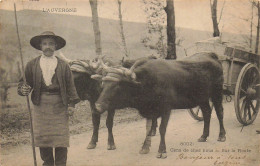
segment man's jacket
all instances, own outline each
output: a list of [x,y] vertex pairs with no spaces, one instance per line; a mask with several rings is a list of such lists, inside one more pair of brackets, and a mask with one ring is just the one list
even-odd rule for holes
[[[73,78],[72,73],[68,64],[64,61],[57,57],[58,62],[56,70],[56,73],[58,80],[60,88],[60,92],[62,99],[64,106],[73,105],[79,102],[80,100],[77,94]],[[43,78],[40,66],[40,55],[32,60],[27,63],[25,70],[25,75],[27,84],[33,88],[32,92],[31,99],[34,105],[38,105],[40,104],[41,88],[41,83]],[[18,85],[18,92],[21,96],[21,93],[19,93],[19,90],[23,83],[23,80],[21,79]]]

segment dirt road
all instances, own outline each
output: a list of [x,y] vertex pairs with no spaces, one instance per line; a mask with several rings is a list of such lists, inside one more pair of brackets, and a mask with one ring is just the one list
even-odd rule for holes
[[[117,149],[113,151],[106,150],[107,142],[107,130],[104,128],[100,130],[99,141],[96,149],[90,150],[85,149],[91,137],[91,132],[72,136],[71,139],[71,145],[68,156],[68,166],[110,165],[151,165],[162,166],[166,165],[185,166],[209,166],[213,165],[226,166],[260,166],[260,134],[257,135],[255,130],[260,128],[260,114],[252,125],[244,127],[242,132],[240,132],[242,127],[236,119],[234,109],[233,103],[224,103],[224,123],[227,134],[227,138],[226,142],[217,142],[219,127],[218,122],[214,110],[211,121],[210,136],[207,142],[203,143],[196,142],[201,135],[203,127],[203,122],[196,121],[191,118],[187,111],[183,110],[173,110],[171,116],[167,130],[166,137],[166,141],[168,156],[166,159],[157,159],[156,156],[159,144],[160,138],[158,131],[155,137],[152,138],[152,146],[149,154],[142,155],[138,153],[141,147],[145,137],[145,119],[139,121],[119,124],[114,127],[114,136]],[[32,151],[30,145],[23,145],[10,149],[1,149],[1,166],[33,166],[32,155]],[[38,147],[36,150],[38,166],[42,164],[39,154]]]

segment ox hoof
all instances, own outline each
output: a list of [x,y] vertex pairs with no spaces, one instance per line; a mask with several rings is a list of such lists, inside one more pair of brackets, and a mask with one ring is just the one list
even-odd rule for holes
[[207,140],[208,139],[204,137],[200,137],[198,140],[198,142],[206,142]]
[[151,136],[155,136],[156,134],[156,130],[152,130],[151,135]]
[[107,146],[107,150],[115,150],[116,148],[117,147],[113,144],[114,145],[109,145]]
[[96,145],[96,143],[93,143],[91,141],[87,147],[87,149],[95,149]]
[[226,141],[226,137],[224,136],[219,136],[218,140],[216,141],[225,142]]
[[159,151],[156,157],[159,158],[163,159],[167,158],[167,153],[166,152],[164,153],[159,153]]
[[143,148],[138,152],[141,154],[148,154],[150,150],[149,148]]

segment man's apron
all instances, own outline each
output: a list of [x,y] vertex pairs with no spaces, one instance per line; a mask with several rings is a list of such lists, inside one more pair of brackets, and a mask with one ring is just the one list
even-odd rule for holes
[[69,147],[69,120],[67,108],[63,103],[60,95],[54,94],[42,93],[41,96],[41,100],[40,105],[34,105],[34,109],[32,112],[33,124],[34,134],[35,146],[38,147]]

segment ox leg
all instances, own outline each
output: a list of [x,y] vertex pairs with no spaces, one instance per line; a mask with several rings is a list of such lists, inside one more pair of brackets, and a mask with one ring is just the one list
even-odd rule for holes
[[157,122],[157,118],[153,118],[155,119],[152,119],[152,131],[151,136],[155,136],[156,134],[156,129],[158,125]]
[[161,122],[160,127],[159,129],[161,138],[159,148],[158,153],[156,157],[159,158],[163,158],[161,159],[167,158],[166,148],[165,139],[166,130],[168,123],[170,115],[170,111],[165,111],[162,116],[161,118]]
[[93,130],[93,134],[90,142],[88,146],[87,145],[87,149],[94,149],[96,146],[97,141],[98,143],[98,136],[100,121],[101,116],[102,115],[98,114],[95,113],[96,109],[95,104],[91,103],[90,103],[92,114],[92,118]]
[[214,87],[216,87],[213,89],[212,98],[211,96],[213,104],[219,121],[220,129],[218,141],[224,142],[226,139],[226,132],[224,128],[223,119],[223,113],[224,115],[223,110],[222,100],[223,98],[222,94],[223,88],[223,82],[222,78],[218,81],[217,81]]
[[223,108],[222,103],[222,99],[221,97],[221,101],[213,101],[214,107],[219,121],[220,129],[218,140],[218,141],[223,142],[225,142],[226,138],[226,132],[224,128],[223,119]]
[[113,126],[113,122],[115,111],[116,110],[109,110],[108,113],[106,123],[106,125],[108,129],[108,144],[107,148],[108,150],[112,150],[116,149],[116,147],[114,141],[112,130]]
[[204,119],[204,124],[203,135],[197,140],[200,142],[206,142],[207,140],[208,135],[209,137],[209,130],[211,115],[212,110],[211,109],[209,103],[209,101],[206,102],[200,105],[200,109],[201,108]]
[[145,154],[149,153],[151,144],[151,140],[152,126],[152,119],[146,119],[146,137],[141,150],[138,152],[141,154]]

